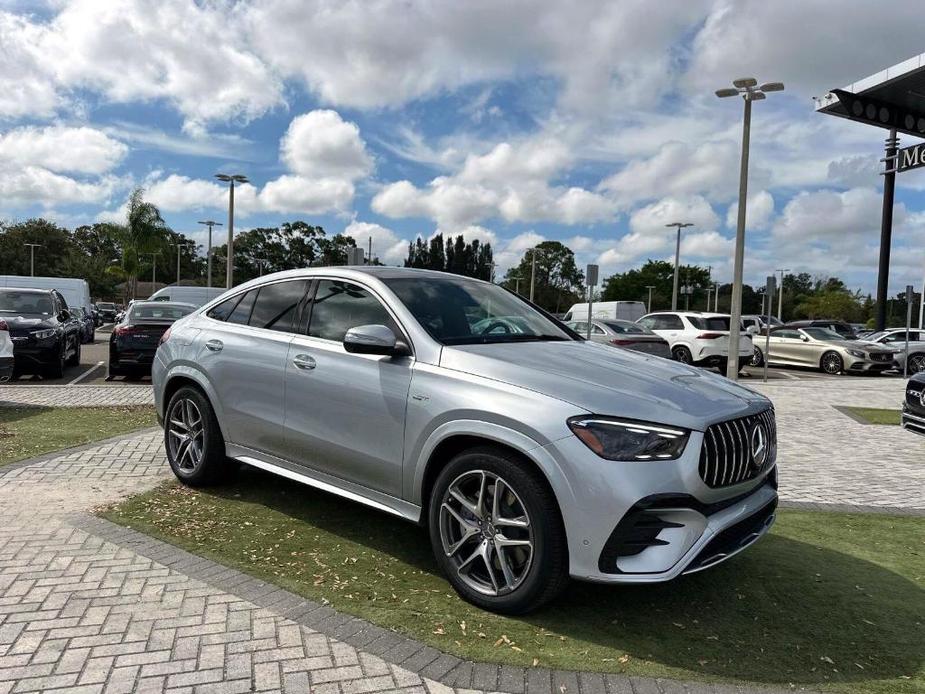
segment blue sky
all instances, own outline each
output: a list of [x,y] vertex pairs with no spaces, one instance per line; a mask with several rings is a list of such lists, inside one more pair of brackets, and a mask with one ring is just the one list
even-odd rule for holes
[[[525,249],[544,239],[559,239],[574,248],[580,263],[599,262],[604,276],[673,253],[669,221],[692,221],[682,248],[683,261],[712,266],[719,280],[730,280],[741,122],[741,101],[716,99],[712,91],[743,75],[786,82],[787,90],[755,105],[745,279],[757,284],[774,268],[839,275],[866,292],[874,288],[879,234],[881,178],[876,174],[885,132],[814,113],[811,98],[922,52],[918,4],[897,0],[886,15],[874,3],[813,0],[773,2],[702,0],[680,3],[514,0],[505,2],[240,2],[56,0],[45,4],[0,0],[0,218],[14,220],[42,214],[69,226],[119,217],[130,188],[141,184],[173,228],[205,241],[198,219],[226,220],[226,192],[211,177],[218,171],[246,173],[254,184],[238,191],[236,230],[300,219],[352,235],[388,263],[400,263],[408,240],[440,231],[493,242],[500,273],[517,262]],[[891,291],[919,282],[925,265],[923,175],[913,172],[899,177]]]

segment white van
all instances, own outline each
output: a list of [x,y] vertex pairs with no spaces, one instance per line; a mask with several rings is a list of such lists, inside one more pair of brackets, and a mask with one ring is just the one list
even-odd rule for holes
[[211,288],[199,286],[175,286],[171,285],[158,290],[149,297],[148,301],[168,301],[185,303],[200,307],[227,291],[225,288],[221,288],[215,287]]
[[88,315],[92,315],[89,285],[86,280],[77,278],[43,277],[0,275],[0,287],[26,288],[37,289],[56,290],[64,297],[69,309],[83,308],[87,310]]
[[[640,301],[603,301],[592,303],[592,318],[605,319],[619,319],[634,322],[646,314],[646,305]],[[588,303],[579,303],[572,306],[562,319],[565,322],[584,319],[588,319]]]

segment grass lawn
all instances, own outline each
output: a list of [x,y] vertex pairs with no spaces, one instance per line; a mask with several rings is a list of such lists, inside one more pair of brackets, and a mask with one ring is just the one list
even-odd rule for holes
[[37,407],[0,407],[0,466],[16,461],[55,451],[64,448],[85,444],[156,424],[154,408],[149,406],[134,407],[51,408]]
[[614,587],[574,582],[558,601],[527,617],[507,618],[480,611],[461,601],[437,572],[425,530],[404,521],[255,470],[245,469],[235,485],[199,492],[170,483],[101,512],[106,517],[347,612],[401,632],[450,653],[477,660],[568,669],[583,669],[682,679],[749,682],[846,692],[925,692],[925,518],[782,511],[772,534],[738,557],[715,568],[661,585]]
[[844,407],[839,408],[855,418],[861,420],[867,424],[880,425],[900,425],[901,421],[901,411],[894,409],[884,409],[860,407]]

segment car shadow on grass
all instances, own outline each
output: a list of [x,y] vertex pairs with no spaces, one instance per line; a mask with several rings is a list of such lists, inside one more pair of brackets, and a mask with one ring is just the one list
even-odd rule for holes
[[[247,467],[234,485],[199,492],[177,489],[177,495],[201,494],[204,529],[198,543],[221,561],[224,527],[230,528],[227,542],[243,543],[236,556],[253,557],[271,543],[281,560],[273,559],[270,580],[313,598],[330,598],[335,607],[399,629],[433,646],[471,658],[512,662],[512,653],[490,648],[495,637],[504,634],[522,646],[524,656],[540,652],[542,665],[561,668],[816,686],[828,683],[858,691],[919,691],[921,680],[905,681],[921,672],[925,590],[896,572],[851,554],[826,548],[808,530],[817,522],[833,523],[842,517],[784,510],[774,531],[746,552],[710,570],[661,584],[609,586],[575,582],[554,602],[526,617],[507,618],[482,612],[458,599],[435,567],[426,530],[396,518]],[[485,632],[481,641],[457,643],[450,631],[465,620]],[[922,526],[905,527],[913,538],[904,550],[921,553]],[[394,605],[373,608],[369,600],[391,592]],[[167,515],[166,536],[175,531],[178,508]],[[331,588],[331,567],[342,588]],[[887,526],[891,520],[872,516]]]

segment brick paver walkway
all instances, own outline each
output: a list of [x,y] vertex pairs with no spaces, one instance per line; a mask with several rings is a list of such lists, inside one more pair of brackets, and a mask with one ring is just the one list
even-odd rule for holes
[[56,407],[130,406],[137,405],[154,405],[153,388],[149,385],[15,385],[0,385],[0,406],[22,405]]

